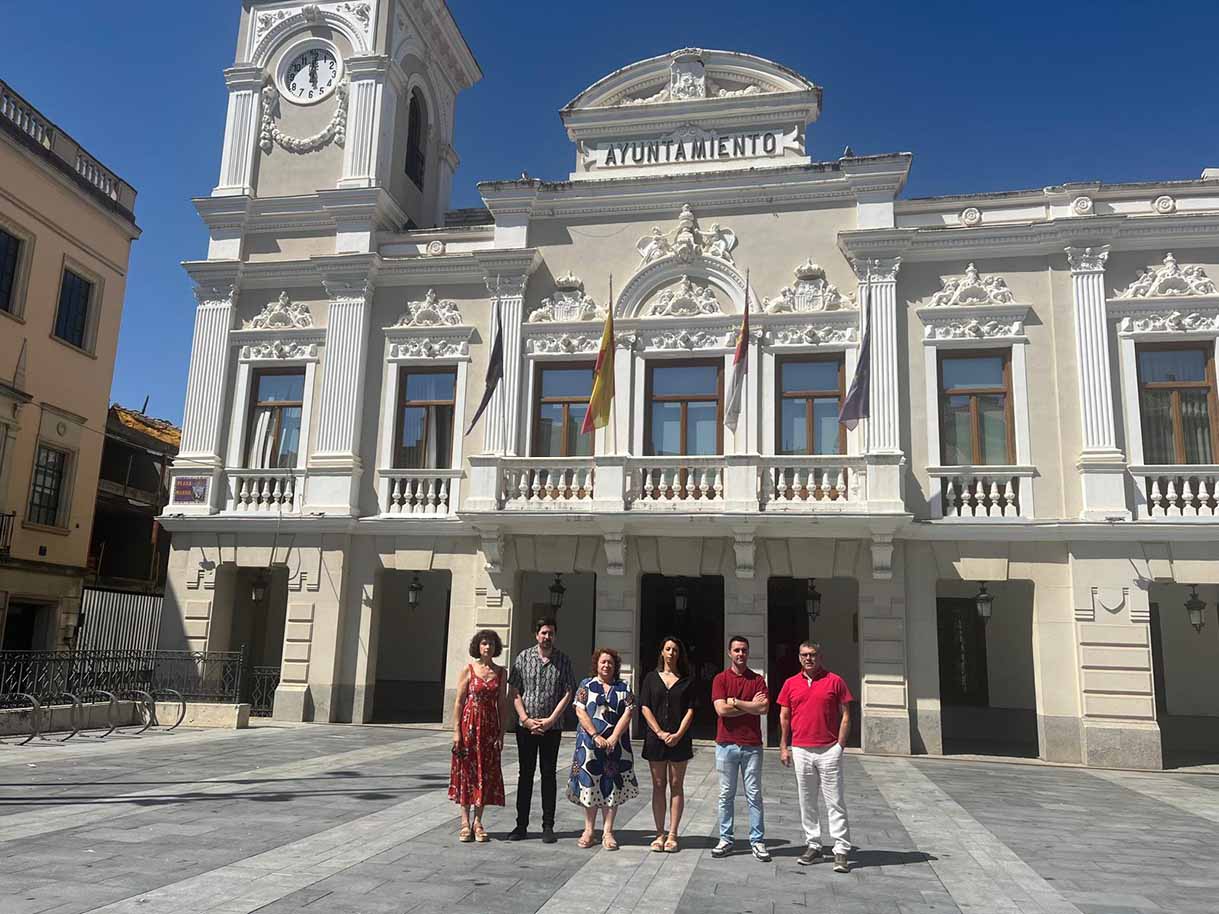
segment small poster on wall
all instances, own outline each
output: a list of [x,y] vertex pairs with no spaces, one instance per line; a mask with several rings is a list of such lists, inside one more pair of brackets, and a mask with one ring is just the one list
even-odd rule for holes
[[173,504],[200,505],[207,503],[210,484],[210,477],[176,477],[174,483]]

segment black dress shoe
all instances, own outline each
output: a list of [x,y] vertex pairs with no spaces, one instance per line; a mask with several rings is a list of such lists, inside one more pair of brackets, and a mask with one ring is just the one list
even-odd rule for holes
[[507,836],[507,840],[512,841],[519,841],[527,838],[527,830],[518,827],[513,829]]
[[555,844],[557,841],[553,828],[544,826],[542,830],[542,842],[546,844]]

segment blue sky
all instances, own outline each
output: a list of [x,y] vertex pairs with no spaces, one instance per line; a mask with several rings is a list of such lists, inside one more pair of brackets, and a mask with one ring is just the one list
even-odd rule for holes
[[[451,7],[485,73],[483,82],[459,98],[456,145],[463,162],[455,180],[453,206],[479,206],[475,181],[520,175],[566,178],[575,157],[556,111],[586,86],[631,61],[687,46],[735,49],[770,57],[803,73],[825,89],[823,118],[808,132],[813,159],[835,159],[849,143],[857,154],[909,151],[916,155],[906,197],[1012,189],[1084,180],[1122,181],[1197,178],[1205,166],[1219,166],[1219,137],[1214,72],[1219,5],[1198,2],[1012,3],[912,2],[654,2],[565,3],[524,0],[450,0]],[[233,62],[239,0],[47,0],[35,3],[0,0],[5,40],[0,75],[140,191],[137,213],[144,235],[133,251],[112,399],[135,408],[150,394],[149,412],[180,422],[193,323],[193,299],[179,261],[205,257],[207,238],[190,200],[209,193],[218,175],[226,99],[222,70]]]

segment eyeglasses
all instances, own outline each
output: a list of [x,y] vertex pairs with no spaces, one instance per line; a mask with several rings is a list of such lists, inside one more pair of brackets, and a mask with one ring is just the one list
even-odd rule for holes
[[800,659],[814,659],[817,655],[816,653],[802,652],[799,655]]

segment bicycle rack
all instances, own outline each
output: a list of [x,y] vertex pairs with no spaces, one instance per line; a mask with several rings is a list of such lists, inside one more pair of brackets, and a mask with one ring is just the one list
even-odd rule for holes
[[[13,745],[25,745],[40,735],[39,718],[41,709],[38,700],[33,695],[18,692],[12,693],[0,694],[0,703],[6,704],[13,699],[22,699],[31,706],[31,732],[25,738]],[[9,745],[1,737],[0,744]]]
[[117,708],[117,700],[114,694],[108,691],[100,689],[91,689],[81,694],[82,705],[94,696],[101,696],[108,701],[107,718],[108,729],[98,737],[86,731],[81,736],[98,739],[104,739],[113,733],[117,727],[115,716]]
[[62,738],[49,737],[44,733],[39,733],[39,740],[46,742],[66,742],[76,736],[80,731],[84,722],[84,713],[80,699],[74,694],[67,691],[44,697],[47,714],[47,732],[54,732],[49,729],[53,723],[51,707],[56,704],[58,699],[68,698],[72,706],[69,715],[69,722],[70,732]]
[[[171,732],[177,728],[185,719],[187,707],[185,699],[181,693],[176,690],[168,688],[152,689],[151,694],[154,697],[163,695],[168,696],[173,700],[177,702],[179,706],[176,719],[173,724],[166,728],[164,732]],[[153,707],[155,713],[155,700]]]
[[142,705],[144,722],[142,727],[130,734],[120,727],[117,731],[121,734],[135,736],[143,733],[156,723],[156,704],[150,693],[139,689],[129,689],[121,692],[119,697],[125,700],[132,700],[138,706]]

